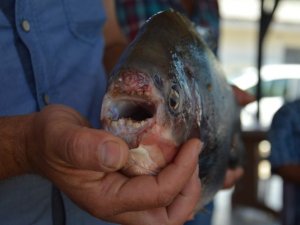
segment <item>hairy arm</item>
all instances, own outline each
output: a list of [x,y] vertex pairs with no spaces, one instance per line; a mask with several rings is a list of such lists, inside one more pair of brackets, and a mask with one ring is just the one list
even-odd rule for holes
[[[0,180],[28,173],[34,173],[43,175],[49,178],[44,172],[44,167],[48,167],[47,162],[53,160],[63,166],[62,161],[61,156],[70,157],[77,162],[79,167],[87,167],[85,166],[96,167],[98,170],[110,172],[120,168],[127,161],[127,145],[120,140],[105,132],[100,131],[95,135],[94,130],[89,128],[88,122],[75,111],[67,107],[58,106],[50,106],[39,112],[26,115],[0,117]],[[76,153],[79,154],[74,156],[72,152],[67,152],[70,144],[72,148],[76,145],[82,145],[77,140],[77,133],[83,133],[86,139],[96,138],[97,142],[91,144],[101,146],[107,143],[116,143],[109,151],[107,157],[117,158],[109,161],[110,165],[105,168],[105,159],[102,158],[103,154],[97,157],[97,149],[87,150],[82,148],[81,153],[77,148]],[[119,147],[123,147],[121,152],[114,149]],[[100,161],[94,162],[95,160],[89,161],[90,157]]]
[[27,134],[29,131],[29,127],[34,115],[35,114],[30,114],[32,115],[20,116],[4,117],[0,118],[0,180],[7,178],[18,175],[30,172],[30,166],[29,166],[25,149],[26,149],[27,138]]

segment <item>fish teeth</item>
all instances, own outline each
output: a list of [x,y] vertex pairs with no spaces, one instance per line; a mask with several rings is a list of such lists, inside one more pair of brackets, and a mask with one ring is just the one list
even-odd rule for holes
[[133,125],[133,121],[130,119],[129,118],[126,122],[127,127],[128,126],[132,126]]
[[125,124],[125,119],[121,118],[123,119],[121,119],[117,122],[122,126],[126,125]]
[[134,122],[136,123],[133,123],[133,127],[136,128],[138,128],[142,125],[138,122]]
[[132,129],[138,129],[144,126],[148,122],[146,121],[134,121],[131,119],[126,119],[122,118],[118,120],[112,120],[110,123],[110,125],[113,130],[120,129],[128,129],[132,131],[135,131]]
[[112,120],[111,125],[113,128],[117,128],[118,126],[118,121],[113,121]]

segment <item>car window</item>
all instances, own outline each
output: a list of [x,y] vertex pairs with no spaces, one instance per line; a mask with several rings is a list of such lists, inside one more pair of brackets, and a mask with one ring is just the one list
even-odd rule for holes
[[[262,97],[270,97],[281,96],[286,97],[288,81],[287,79],[277,79],[279,80],[263,81],[262,82]],[[246,90],[248,92],[253,95],[256,95],[256,86],[254,86]]]
[[[287,80],[285,79],[282,79],[278,80],[274,80],[270,82],[271,84],[269,91],[264,93],[264,96],[269,97],[281,96],[284,97],[286,96],[287,82]],[[266,81],[265,83],[267,83]]]
[[245,90],[245,91],[255,96],[256,94],[256,86],[254,86],[252,87]]

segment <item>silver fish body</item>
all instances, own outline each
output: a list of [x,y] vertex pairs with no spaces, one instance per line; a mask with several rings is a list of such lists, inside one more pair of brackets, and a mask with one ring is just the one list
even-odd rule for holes
[[198,34],[194,26],[187,18],[176,12],[169,10],[157,14],[147,21],[138,34],[136,38],[125,51],[109,78],[107,93],[104,98],[101,115],[101,120],[104,128],[127,141],[131,150],[128,164],[123,171],[126,175],[133,176],[143,174],[155,174],[172,160],[180,147],[187,139],[195,137],[200,138],[203,143],[203,148],[199,158],[200,176],[202,184],[202,205],[206,204],[222,186],[225,174],[233,147],[236,135],[235,130],[237,126],[238,118],[236,103],[231,87],[227,82],[217,59]]

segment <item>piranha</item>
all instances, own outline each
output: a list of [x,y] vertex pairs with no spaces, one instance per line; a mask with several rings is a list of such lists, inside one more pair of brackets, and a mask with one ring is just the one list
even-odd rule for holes
[[126,49],[109,77],[107,93],[104,97],[101,112],[101,121],[104,129],[122,138],[127,142],[130,149],[128,164],[121,171],[128,176],[145,175],[154,175],[171,162],[183,143],[190,138],[200,138],[203,143],[202,151],[199,157],[200,177],[202,184],[202,205],[206,204],[222,186],[224,176],[230,160],[230,154],[235,152],[234,144],[236,137],[237,110],[236,103],[232,90],[225,78],[217,59],[201,38],[194,26],[187,18],[172,10],[168,10],[155,15],[148,20],[141,29],[135,39]]

